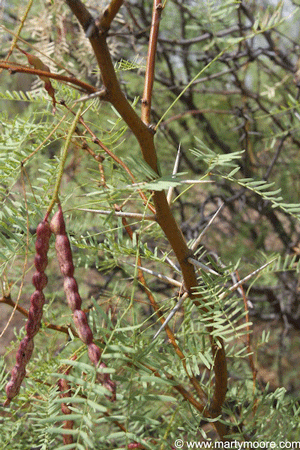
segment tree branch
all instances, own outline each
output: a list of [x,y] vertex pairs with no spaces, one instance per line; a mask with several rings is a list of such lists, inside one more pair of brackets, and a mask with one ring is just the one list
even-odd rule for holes
[[142,99],[142,112],[141,117],[143,122],[148,125],[150,124],[151,104],[152,95],[154,78],[155,65],[155,61],[157,48],[157,43],[159,27],[159,24],[163,7],[161,0],[154,0],[153,3],[152,22],[149,40],[147,63],[145,77],[144,91]]

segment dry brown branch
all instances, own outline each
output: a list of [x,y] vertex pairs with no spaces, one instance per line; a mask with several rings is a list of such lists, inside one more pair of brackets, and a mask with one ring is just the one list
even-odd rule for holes
[[147,61],[145,77],[144,91],[142,99],[142,112],[141,117],[144,123],[148,125],[150,124],[151,107],[151,103],[153,87],[154,80],[155,62],[157,46],[157,42],[159,29],[159,24],[163,7],[161,0],[154,0],[153,2],[152,21],[149,41]]

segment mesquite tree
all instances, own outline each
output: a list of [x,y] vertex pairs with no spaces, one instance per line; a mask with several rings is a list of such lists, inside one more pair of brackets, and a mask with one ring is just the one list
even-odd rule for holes
[[[298,439],[296,399],[285,399],[282,387],[269,390],[259,382],[253,353],[268,339],[264,332],[252,346],[248,306],[260,317],[260,306],[252,307],[258,296],[285,326],[299,327],[297,300],[299,217],[297,186],[290,203],[284,202],[283,149],[286,144],[291,157],[299,148],[297,58],[288,55],[284,45],[298,51],[296,43],[285,32],[292,19],[285,17],[279,6],[261,9],[242,1],[204,2],[202,10],[196,2],[129,1],[113,0],[100,7],[95,1],[61,0],[37,3],[29,0],[19,25],[12,32],[13,12],[5,8],[4,36],[10,36],[0,63],[3,80],[9,84],[13,74],[23,84],[28,77],[36,76],[35,86],[26,92],[9,89],[1,95],[7,101],[28,102],[29,106],[2,121],[1,174],[3,261],[1,267],[3,291],[1,301],[28,318],[10,350],[18,351],[1,374],[5,421],[1,440],[15,448],[141,448],[173,448],[177,438],[187,441],[206,439],[226,440]],[[26,276],[34,263],[29,311],[22,302],[31,288]],[[287,175],[296,173],[292,167],[285,168]]]

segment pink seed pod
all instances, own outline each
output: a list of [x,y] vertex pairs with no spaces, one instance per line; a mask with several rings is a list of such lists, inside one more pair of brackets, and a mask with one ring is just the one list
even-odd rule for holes
[[82,302],[81,298],[78,292],[68,292],[70,293],[66,293],[66,295],[67,301],[69,306],[73,313],[76,310],[80,310]]
[[21,384],[26,375],[26,371],[25,367],[23,368],[19,365],[17,365],[13,368],[10,381],[7,384],[5,388],[7,399],[4,404],[4,406],[10,405],[9,404],[11,400],[11,399],[15,397],[19,393]]
[[46,255],[49,248],[49,242],[51,234],[50,224],[49,226],[48,222],[42,221],[38,226],[36,231],[37,235],[37,237],[35,245],[37,254],[44,255]]
[[46,220],[44,220],[37,226],[37,237],[35,245],[36,250],[35,261],[35,266],[37,270],[32,278],[32,282],[36,290],[31,296],[30,301],[30,307],[28,315],[28,319],[25,328],[27,334],[20,344],[16,356],[16,364],[12,370],[10,381],[7,383],[6,388],[7,399],[4,404],[5,406],[9,405],[10,401],[19,393],[20,387],[26,373],[26,366],[30,359],[33,351],[34,345],[33,338],[39,330],[43,312],[43,307],[45,300],[42,290],[47,285],[47,277],[44,272],[48,261],[47,256],[47,252],[49,248],[49,243],[51,232],[50,226]]
[[57,254],[59,264],[62,275],[66,277],[72,277],[74,273],[74,266],[72,260],[72,253],[69,241],[67,235],[57,235],[56,237],[55,246]]
[[[60,397],[63,398],[69,397],[73,394],[69,385],[69,381],[65,379],[59,379],[58,381],[58,385],[60,393]],[[62,402],[61,405],[61,410],[64,415],[66,415],[66,419],[68,415],[72,413],[72,411],[70,408],[68,404]],[[63,434],[63,443],[66,444],[72,444],[73,442],[73,436],[70,434]],[[66,420],[64,422],[63,428],[69,430],[73,429],[74,423],[72,420]],[[70,373],[71,367],[70,367],[64,372],[66,375]],[[76,358],[78,357],[74,356],[70,359],[76,360]]]
[[66,234],[65,223],[64,221],[62,209],[60,204],[59,203],[58,210],[53,217],[50,224],[51,231],[56,235],[64,235]]
[[[116,384],[110,379],[110,375],[108,373],[104,373],[102,374],[98,374],[100,375],[100,379],[102,383],[103,386],[107,389],[113,394],[111,398],[112,401],[115,401],[116,397]],[[106,364],[103,362],[101,362],[99,366],[101,368],[107,368]]]
[[137,443],[130,443],[128,444],[127,445],[127,449],[143,449],[145,448],[143,444]]
[[35,310],[31,309],[29,311],[28,320],[25,326],[26,332],[27,332],[27,336],[31,339],[35,338],[34,337],[38,332],[41,326],[42,312],[41,310],[33,311]]
[[44,254],[38,254],[38,252],[35,256],[34,263],[35,266],[37,271],[40,272],[44,272],[44,271],[46,268],[48,263],[48,259],[46,255]]
[[46,256],[47,252],[49,247],[47,241],[46,243],[45,239],[40,237],[41,238],[37,238],[35,245],[36,251],[36,253],[44,257]]
[[80,296],[78,292],[78,287],[75,278],[71,277],[65,277],[64,280],[64,289],[68,303],[69,306],[73,313],[76,310],[80,310],[81,308],[82,301]]
[[45,273],[37,271],[38,272],[35,272],[32,278],[32,282],[35,287],[38,291],[42,291],[46,286],[48,281],[48,279]]
[[18,351],[16,355],[16,359],[17,365],[24,367],[29,361],[33,352],[34,344],[33,340],[31,339],[27,336],[25,336],[21,342]]
[[31,295],[30,302],[30,309],[32,309],[35,311],[42,308],[45,302],[45,298],[43,292],[39,290],[37,290]]
[[86,315],[84,311],[80,310],[75,310],[73,315],[73,319],[78,333],[80,338],[84,343],[88,345],[92,343],[93,339],[93,335],[91,330],[88,324]]
[[37,226],[36,233],[38,238],[40,237],[44,239],[46,243],[48,241],[49,241],[51,234],[51,228],[48,222],[44,220]]
[[93,343],[91,343],[88,347],[88,355],[91,362],[96,366],[100,360],[101,356],[101,352],[97,345]]
[[[99,374],[99,378],[102,385],[112,393],[112,396],[110,398],[111,401],[115,401],[116,397],[116,384],[110,379],[110,375],[107,373],[103,374]],[[101,352],[97,345],[93,343],[92,343],[88,345],[88,355],[91,362],[96,366],[97,366],[100,360],[101,356]],[[101,362],[99,366],[101,368],[105,368],[107,367],[105,363]]]
[[[58,211],[53,217],[50,224],[51,230],[56,236],[55,246],[58,260],[61,272],[64,277],[64,288],[69,306],[73,312],[73,318],[78,334],[82,341],[88,345],[88,354],[91,362],[96,366],[98,365],[101,355],[101,351],[93,342],[93,334],[88,324],[86,315],[81,309],[81,299],[78,291],[78,287],[75,279],[73,276],[74,272],[74,268],[70,243],[67,235],[61,206],[59,205]],[[110,400],[115,401],[116,384],[110,379],[109,374],[102,374],[104,375],[99,377],[100,382],[113,394]],[[106,367],[104,363],[101,363],[101,366]]]

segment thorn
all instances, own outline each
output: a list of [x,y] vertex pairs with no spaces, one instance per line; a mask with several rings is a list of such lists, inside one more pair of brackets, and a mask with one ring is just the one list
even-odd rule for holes
[[199,235],[198,237],[192,245],[191,248],[194,252],[196,250],[203,236],[209,227],[212,223],[223,207],[224,206],[224,202],[221,203],[221,204],[206,226]]
[[254,271],[232,286],[228,289],[228,291],[220,295],[219,299],[222,300],[227,297],[230,293],[238,289],[243,283],[247,281],[251,278],[256,275],[260,272],[265,268],[274,262],[277,258],[273,258],[273,259]]
[[178,281],[173,279],[169,277],[156,272],[146,268],[130,263],[126,261],[121,261],[122,263],[127,264],[133,267],[136,267],[141,270],[156,277],[161,280],[180,288],[182,288],[182,282],[178,282]]
[[189,263],[201,269],[208,273],[214,274],[215,275],[220,276],[220,274],[215,271],[212,269],[211,269],[197,260],[196,260],[193,258],[189,257],[187,260]]
[[[173,170],[172,175],[176,175],[177,174],[180,160],[181,146],[181,144],[179,144],[179,145],[175,161]],[[167,194],[167,199],[169,205],[171,203],[171,199],[174,188],[170,187]]]
[[184,301],[188,296],[188,295],[186,292],[177,303],[175,306],[168,315],[164,322],[159,329],[155,334],[152,340],[153,341],[156,339],[161,332],[167,325],[168,323],[179,309],[183,303]]
[[88,95],[82,97],[75,101],[75,103],[83,102],[97,97],[101,99],[101,100],[105,100],[106,94],[107,96],[107,90],[105,89],[103,89],[101,90]]

